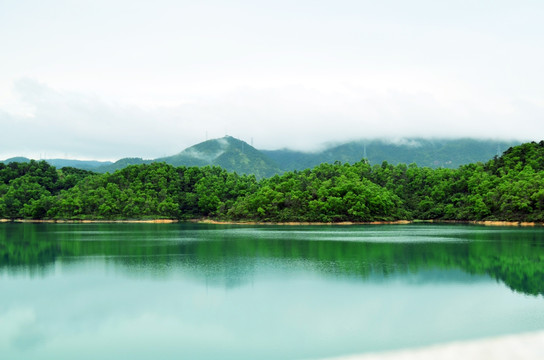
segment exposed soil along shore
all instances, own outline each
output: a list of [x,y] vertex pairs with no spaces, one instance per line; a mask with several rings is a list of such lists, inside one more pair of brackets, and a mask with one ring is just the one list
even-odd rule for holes
[[327,223],[323,222],[295,222],[297,221],[289,222],[269,222],[247,221],[224,221],[209,219],[194,219],[189,221],[191,222],[209,224],[232,225],[278,225],[290,226],[311,225],[353,225],[376,224],[376,225],[383,224],[409,224],[413,222],[408,220],[388,221],[360,222],[331,222]]
[[197,223],[234,225],[238,224],[245,225],[284,225],[288,226],[307,225],[384,225],[395,224],[399,225],[416,223],[457,224],[471,224],[491,226],[520,226],[518,227],[527,226],[544,226],[544,223],[528,222],[502,221],[467,221],[445,220],[408,220],[386,221],[358,222],[332,222],[328,223],[320,222],[267,222],[245,221],[224,221],[209,219],[194,219],[188,221]]
[[0,219],[0,223],[12,222],[17,223],[169,223],[188,222],[204,224],[231,225],[271,225],[292,226],[315,225],[347,226],[350,225],[397,225],[417,223],[455,224],[470,224],[490,226],[502,226],[527,227],[544,226],[544,223],[530,222],[506,221],[469,221],[447,220],[408,220],[386,221],[358,222],[331,222],[327,223],[323,222],[269,222],[247,221],[228,221],[209,219],[191,219],[187,220],[167,219],[136,219],[114,220],[102,220],[98,219],[94,220],[67,220],[61,219],[55,220],[11,219]]
[[478,221],[472,220],[468,221],[450,220],[415,220],[411,222],[418,223],[442,223],[465,224],[472,224],[490,226],[543,226],[544,223],[533,222],[513,221],[493,221],[489,220],[485,221]]

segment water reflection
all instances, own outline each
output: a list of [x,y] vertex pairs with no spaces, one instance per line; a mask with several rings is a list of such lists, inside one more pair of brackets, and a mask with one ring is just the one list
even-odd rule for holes
[[544,230],[540,228],[492,228],[473,226],[429,225],[332,227],[224,226],[187,224],[0,224],[0,269],[8,274],[28,274],[32,276],[49,276],[58,262],[66,267],[77,266],[94,259],[133,277],[172,277],[181,272],[207,284],[234,287],[253,282],[256,274],[301,271],[364,282],[378,282],[401,276],[409,281],[435,282],[438,269],[441,281],[467,281],[476,275],[485,275],[502,282],[515,291],[530,295],[544,295]]

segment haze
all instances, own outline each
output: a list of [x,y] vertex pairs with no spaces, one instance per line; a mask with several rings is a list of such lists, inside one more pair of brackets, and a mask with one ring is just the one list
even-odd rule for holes
[[113,159],[129,156],[152,158],[174,154],[195,143],[230,134],[263,149],[291,148],[301,150],[317,150],[323,143],[363,138],[450,137],[494,138],[508,140],[542,140],[544,132],[544,48],[541,43],[544,36],[544,3],[533,1],[389,1],[164,1],[19,1],[0,1],[0,123],[1,129],[0,160],[11,156]]

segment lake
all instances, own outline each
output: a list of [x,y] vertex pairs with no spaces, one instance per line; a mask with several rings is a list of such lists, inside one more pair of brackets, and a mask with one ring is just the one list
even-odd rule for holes
[[544,329],[544,229],[430,224],[339,226],[265,226],[178,224],[37,224],[3,223],[0,228],[0,354],[6,359],[312,359],[409,347]]

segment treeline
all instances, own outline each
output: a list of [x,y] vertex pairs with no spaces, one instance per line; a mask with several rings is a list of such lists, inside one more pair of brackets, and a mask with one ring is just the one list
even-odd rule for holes
[[364,160],[352,165],[346,163],[322,164],[312,169],[289,172],[259,181],[252,175],[241,176],[218,167],[175,167],[162,163],[134,165],[112,173],[99,174],[67,167],[58,170],[44,162],[0,164],[0,217],[11,219],[21,218],[42,219],[134,219],[163,218],[184,219],[208,217],[229,220],[248,220],[278,222],[297,221],[335,222],[410,219],[543,221],[544,221],[544,142],[523,144],[509,149],[501,156],[484,163],[478,163],[462,166],[457,169],[434,169],[402,164],[394,166],[386,162],[372,166]]

